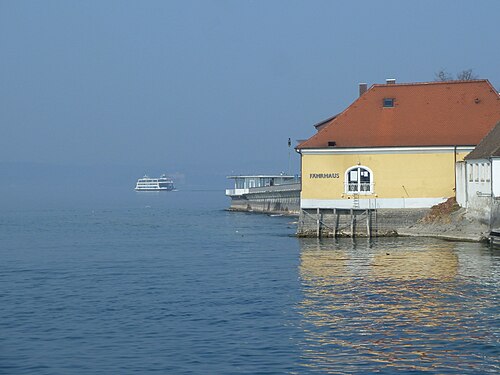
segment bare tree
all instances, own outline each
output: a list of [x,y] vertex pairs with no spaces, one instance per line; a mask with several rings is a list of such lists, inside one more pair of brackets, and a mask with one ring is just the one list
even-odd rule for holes
[[458,73],[457,74],[457,80],[474,80],[478,78],[478,76],[477,75],[473,73],[472,69],[466,69],[468,70],[464,70]]
[[464,70],[456,74],[456,79],[452,78],[454,77],[444,69],[441,69],[441,70],[435,73],[435,81],[443,81],[464,80],[473,80],[478,79],[478,76],[474,73],[472,69],[470,69]]
[[448,81],[453,80],[453,79],[452,75],[448,73],[445,69],[441,69],[441,70],[435,73],[435,81]]

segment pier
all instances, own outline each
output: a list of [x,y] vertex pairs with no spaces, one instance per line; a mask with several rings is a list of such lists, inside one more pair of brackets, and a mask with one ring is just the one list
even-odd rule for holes
[[235,176],[228,176],[228,179],[234,179],[234,189],[226,189],[226,195],[231,198],[230,210],[237,211],[270,213],[298,215],[300,210],[300,194],[301,188],[300,177],[282,174],[277,175],[257,175]]

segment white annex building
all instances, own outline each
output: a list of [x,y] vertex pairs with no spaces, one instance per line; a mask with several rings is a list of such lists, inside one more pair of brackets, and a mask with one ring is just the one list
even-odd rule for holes
[[456,164],[456,198],[459,205],[466,208],[469,213],[474,217],[487,224],[492,228],[496,228],[500,227],[500,121],[471,153],[465,157],[464,161]]

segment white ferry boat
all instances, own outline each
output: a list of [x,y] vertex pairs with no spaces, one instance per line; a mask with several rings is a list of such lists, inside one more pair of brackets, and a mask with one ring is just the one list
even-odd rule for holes
[[171,191],[175,189],[174,184],[172,179],[163,174],[160,178],[151,178],[146,175],[143,177],[138,179],[136,184],[135,191]]

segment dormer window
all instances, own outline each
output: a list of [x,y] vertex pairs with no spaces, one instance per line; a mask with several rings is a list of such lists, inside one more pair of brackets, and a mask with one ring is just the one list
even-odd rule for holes
[[394,107],[394,98],[384,98],[383,101],[383,107],[386,108],[390,108]]

